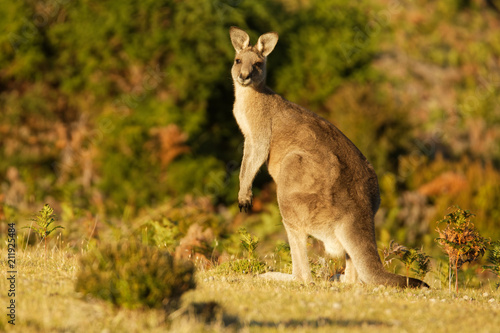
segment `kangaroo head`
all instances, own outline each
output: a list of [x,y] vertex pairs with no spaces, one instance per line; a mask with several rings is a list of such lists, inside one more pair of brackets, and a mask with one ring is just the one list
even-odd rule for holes
[[258,87],[265,83],[266,71],[266,58],[273,50],[278,40],[278,34],[274,32],[266,33],[260,36],[255,46],[251,46],[249,35],[244,31],[236,27],[230,27],[230,35],[231,41],[236,51],[235,60],[231,71],[233,79],[235,83],[245,87],[248,86]]

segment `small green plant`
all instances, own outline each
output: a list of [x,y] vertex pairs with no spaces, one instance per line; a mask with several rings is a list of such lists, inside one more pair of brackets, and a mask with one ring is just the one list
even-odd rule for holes
[[238,259],[225,262],[217,266],[217,272],[226,275],[231,273],[246,274],[261,274],[266,272],[266,264],[255,258],[250,258],[246,259]]
[[415,276],[420,279],[423,280],[427,274],[428,273],[429,273],[431,269],[430,262],[430,256],[426,255],[421,248],[421,250],[416,250],[412,249],[412,251],[416,251],[415,260],[414,259],[415,264],[411,269]]
[[249,234],[246,229],[242,227],[238,231],[240,235],[240,245],[243,250],[247,252],[247,258],[233,260],[223,263],[217,267],[217,272],[226,274],[232,272],[242,274],[258,274],[262,273],[266,271],[266,266],[263,262],[258,259],[255,251],[258,245],[259,241],[258,237],[253,235]]
[[392,260],[397,259],[403,263],[405,267],[407,280],[407,284],[409,284],[409,275],[410,271],[414,273],[416,277],[422,280],[424,279],[426,275],[430,270],[430,256],[426,255],[422,250],[408,248],[404,246],[399,244],[392,239],[388,248],[383,249],[384,262],[388,265]]
[[242,228],[239,229],[240,239],[241,245],[244,250],[247,251],[247,255],[249,259],[251,258],[255,258],[256,254],[255,251],[257,247],[259,242],[259,238],[256,236],[249,234],[246,229],[242,227]]
[[180,298],[184,292],[195,288],[194,267],[191,262],[177,261],[167,252],[154,247],[144,245],[137,241],[125,241],[115,244],[105,244],[88,252],[81,260],[81,268],[77,278],[75,290],[109,301],[117,306],[122,306],[128,308],[164,308],[168,311],[178,308]]
[[50,227],[56,220],[56,216],[53,209],[49,204],[45,204],[38,214],[33,217],[31,221],[36,223],[37,227],[32,225],[23,227],[34,231],[37,233],[41,240],[44,240],[45,248],[45,257],[47,257],[47,239],[50,234],[55,230],[60,228],[65,229],[61,226],[55,226],[51,228]]
[[[493,273],[499,278],[500,278],[500,241],[496,241],[491,243],[491,246],[489,251],[488,260],[491,264],[492,265],[486,265],[482,267],[485,270],[489,270]],[[500,282],[496,284],[498,289],[500,286]]]
[[[435,239],[447,255],[449,260],[449,288],[451,292],[451,276],[453,271],[455,278],[455,291],[458,292],[458,271],[464,263],[473,261],[481,257],[485,252],[489,241],[481,236],[471,220],[475,216],[468,210],[463,210],[457,206],[455,210],[437,222],[436,230],[440,237]],[[439,227],[445,223],[444,229]]]

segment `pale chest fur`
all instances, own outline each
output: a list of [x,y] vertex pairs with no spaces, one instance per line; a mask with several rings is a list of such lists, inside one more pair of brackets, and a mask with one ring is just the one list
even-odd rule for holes
[[234,116],[245,138],[250,138],[255,131],[252,127],[255,127],[255,120],[252,114],[256,111],[251,109],[255,107],[255,102],[258,98],[254,92],[249,88],[243,88],[236,86],[236,96],[233,111]]
[[270,144],[271,138],[272,117],[270,110],[272,108],[268,94],[262,93],[250,88],[236,87],[236,96],[233,111],[234,116],[248,144],[258,145],[265,148],[266,152]]
[[251,136],[251,128],[248,117],[248,111],[245,107],[244,103],[241,102],[237,100],[236,101],[233,108],[233,113],[238,125],[240,128],[245,138]]

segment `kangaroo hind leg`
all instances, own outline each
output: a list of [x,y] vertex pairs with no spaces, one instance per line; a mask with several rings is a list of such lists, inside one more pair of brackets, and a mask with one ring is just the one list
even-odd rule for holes
[[395,285],[396,286],[401,284],[400,277],[385,271],[379,256],[375,239],[374,227],[372,218],[357,215],[357,219],[355,218],[342,224],[336,231],[339,240],[346,251],[346,278],[359,280],[364,283],[373,284]]
[[358,282],[358,275],[355,267],[353,262],[350,257],[345,251],[342,245],[339,241],[335,236],[329,235],[329,237],[323,241],[325,248],[326,253],[333,257],[340,257],[345,256],[346,266],[344,274],[338,274],[331,278],[332,281],[338,281],[346,283],[354,283]]
[[307,255],[307,234],[290,228],[291,227],[286,227],[292,259],[292,275],[288,274],[276,272],[270,272],[260,275],[261,278],[276,280],[287,281],[294,280],[304,282],[313,282]]
[[292,259],[292,275],[295,280],[306,282],[312,282],[312,277],[309,264],[307,253],[307,239],[308,235],[304,232],[300,231],[287,227],[286,229],[290,246],[291,253]]

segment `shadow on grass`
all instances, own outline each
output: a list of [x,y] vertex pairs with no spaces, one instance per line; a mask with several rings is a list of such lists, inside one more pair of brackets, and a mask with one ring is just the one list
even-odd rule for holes
[[276,322],[270,321],[250,321],[248,325],[251,327],[274,328],[318,328],[331,326],[336,327],[390,327],[391,325],[387,323],[379,321],[373,320],[335,320],[330,318],[320,317],[314,320],[296,320],[294,319],[286,321],[280,321]]
[[385,322],[374,320],[337,320],[325,317],[318,317],[317,319],[301,320],[295,319],[280,321],[266,321],[252,320],[248,322],[242,321],[237,316],[229,315],[217,302],[202,302],[198,303],[192,303],[180,310],[176,316],[180,315],[184,316],[189,315],[206,324],[217,322],[221,323],[224,327],[234,327],[238,328],[247,327],[270,328],[310,328],[310,329],[326,327],[343,327],[347,328],[362,327],[372,328],[391,327],[392,324]]

